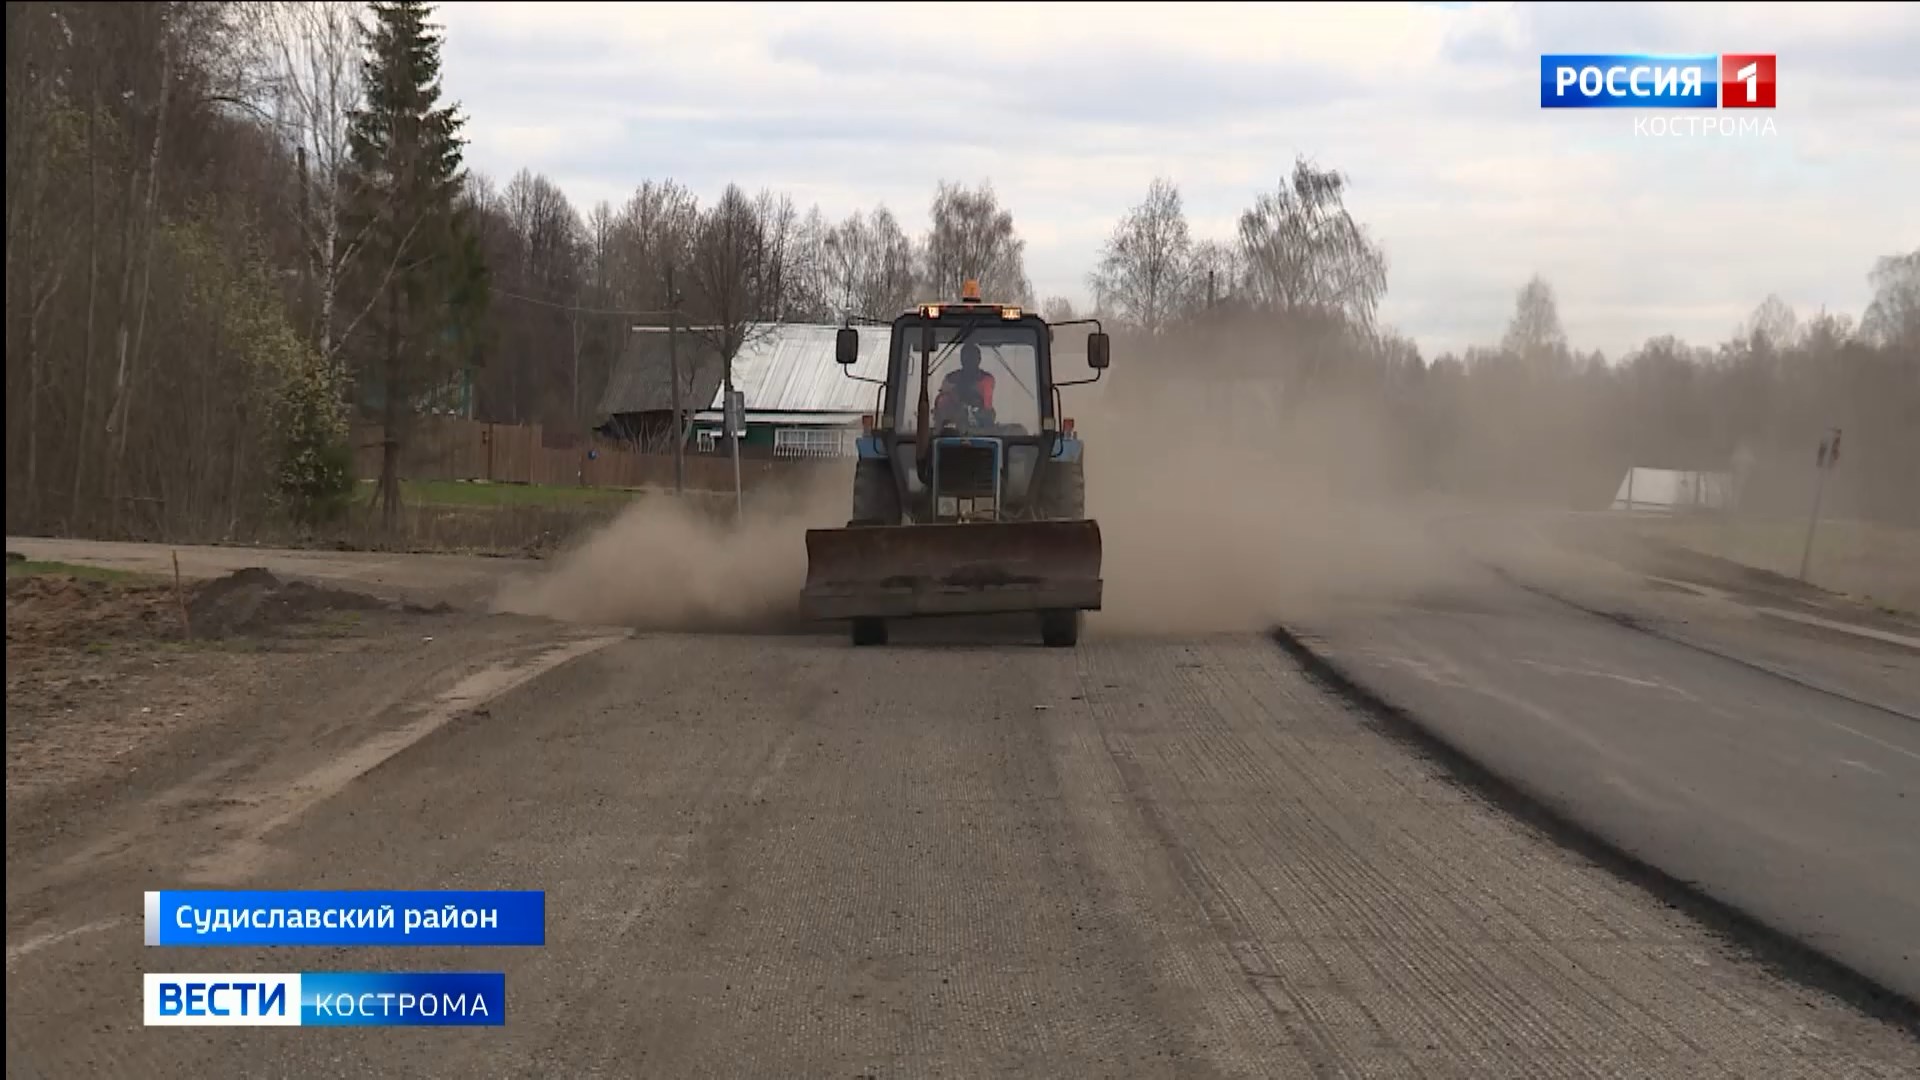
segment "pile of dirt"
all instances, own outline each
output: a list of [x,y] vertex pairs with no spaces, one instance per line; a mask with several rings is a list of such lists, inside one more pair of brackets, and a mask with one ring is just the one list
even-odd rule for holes
[[8,643],[77,648],[115,640],[180,640],[189,635],[199,640],[263,634],[327,611],[430,610],[399,604],[361,593],[284,580],[261,568],[247,568],[217,579],[187,584],[179,594],[171,583],[100,581],[63,574],[40,574],[9,578],[5,589]]
[[295,581],[284,581],[266,570],[258,567],[244,569],[194,587],[186,611],[195,637],[220,637],[266,631],[294,622],[317,612],[333,610],[384,610],[395,605],[368,595]]
[[6,584],[6,635],[9,646],[25,643],[40,645],[79,647],[111,639],[181,637],[178,601],[171,586],[111,582],[58,574],[9,577]]

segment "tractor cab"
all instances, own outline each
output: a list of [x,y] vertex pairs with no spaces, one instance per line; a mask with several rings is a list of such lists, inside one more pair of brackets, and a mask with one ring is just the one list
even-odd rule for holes
[[[1093,319],[1086,350],[1092,378],[1062,381],[1053,373],[1053,325],[1016,305],[984,302],[977,283],[968,280],[957,303],[925,302],[892,320],[884,379],[862,379],[875,385],[875,408],[858,443],[851,516],[845,528],[807,531],[808,575],[800,606],[813,619],[851,619],[855,644],[883,643],[886,619],[947,614],[1038,612],[1045,644],[1073,645],[1077,640],[1082,613],[1101,606],[1099,526],[1085,514],[1084,447],[1061,412],[1061,388],[1096,381],[1108,364],[1108,338]],[[859,357],[859,334],[848,325],[838,333],[835,357],[849,376]]]
[[[875,410],[861,450],[893,463],[898,474],[903,517],[914,522],[1031,519],[1048,516],[1036,498],[1040,479],[1050,466],[1078,463],[1078,446],[1070,421],[1062,418],[1060,387],[1097,380],[1107,360],[1105,333],[1090,335],[1088,356],[1094,379],[1057,382],[1052,365],[1053,328],[1041,317],[1016,305],[983,302],[977,281],[967,281],[957,303],[922,303],[892,321],[886,379],[877,388]],[[841,331],[837,360],[850,367],[857,360],[858,335],[848,327]]]

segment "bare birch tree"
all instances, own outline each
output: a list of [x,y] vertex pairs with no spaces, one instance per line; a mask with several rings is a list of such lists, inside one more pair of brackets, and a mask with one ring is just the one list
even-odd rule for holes
[[[1920,249],[1879,259],[1869,276],[1875,295],[1862,318],[1862,332],[1879,345],[1920,353]],[[1920,356],[1916,356],[1915,363],[1920,366]]]
[[914,296],[913,244],[901,230],[895,217],[884,206],[867,213],[856,212],[827,232],[822,245],[823,276],[828,309],[836,320],[855,315],[888,319],[912,303]]
[[1790,346],[1798,333],[1798,321],[1795,312],[1780,296],[1770,294],[1735,332],[1735,338],[1752,346],[1775,350]]
[[703,328],[697,331],[728,369],[762,317],[760,289],[765,245],[761,217],[754,204],[737,185],[729,185],[716,203],[701,213],[688,271],[690,294],[695,303],[694,318]]
[[1099,266],[1090,279],[1099,309],[1112,312],[1122,321],[1149,335],[1157,335],[1186,301],[1192,266],[1193,243],[1177,186],[1167,179],[1154,179],[1145,198],[1118,223],[1104,246]]
[[1246,261],[1241,248],[1236,244],[1207,239],[1195,245],[1191,256],[1184,307],[1188,313],[1202,313],[1236,301],[1246,276]]
[[343,242],[341,226],[344,203],[343,186],[351,164],[350,129],[352,115],[363,99],[361,52],[366,4],[357,0],[276,0],[254,9],[262,23],[260,34],[267,53],[264,84],[278,125],[297,149],[297,215],[314,309],[312,339],[323,358],[334,362],[344,333],[336,334],[336,304],[342,276],[359,251],[359,244]]
[[1011,211],[1001,207],[990,182],[975,189],[942,181],[931,208],[931,226],[921,256],[921,284],[932,297],[956,299],[966,279],[978,280],[985,299],[1031,305],[1032,287],[1024,267],[1025,241],[1019,237]]
[[1566,335],[1559,316],[1557,298],[1551,285],[1541,276],[1535,275],[1517,292],[1515,310],[1501,341],[1501,350],[1528,371],[1540,372],[1564,368],[1571,361]]
[[1370,334],[1374,328],[1378,304],[1386,291],[1386,258],[1345,206],[1346,176],[1334,170],[1322,170],[1299,158],[1290,181],[1273,192],[1261,194],[1240,219],[1239,234],[1252,300],[1261,307],[1286,312],[1313,312],[1339,318]]

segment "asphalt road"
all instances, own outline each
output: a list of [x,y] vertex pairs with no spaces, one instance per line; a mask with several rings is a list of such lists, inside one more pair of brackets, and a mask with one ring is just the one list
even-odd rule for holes
[[[1088,639],[1075,651],[1035,648],[1024,624],[999,637],[978,625],[906,630],[885,650],[852,650],[840,636],[580,636],[568,654],[532,656],[531,623],[511,620],[512,666],[437,678],[438,707],[390,693],[419,648],[452,650],[458,627],[315,674],[223,728],[218,746],[175,748],[182,766],[124,790],[8,859],[8,1075],[917,1076],[1901,1076],[1920,1070],[1920,1039],[1782,971],[1498,808],[1317,684],[1266,637]],[[141,888],[207,886],[546,889],[549,945],[517,950],[152,950],[141,947]],[[494,1031],[140,1028],[139,972],[168,970],[437,969],[507,971],[508,1026]],[[313,785],[283,758],[302,756],[328,783]],[[476,679],[500,692],[488,699],[454,692]],[[319,741],[299,734],[332,716],[335,726]],[[367,721],[342,730],[339,714],[363,710]]]
[[1465,564],[1446,587],[1295,626],[1321,657],[1452,746],[1620,850],[1805,943],[1886,988],[1920,1001],[1920,639],[1911,623],[1782,586],[1771,595],[1640,575],[1571,561],[1498,552],[1494,570]]

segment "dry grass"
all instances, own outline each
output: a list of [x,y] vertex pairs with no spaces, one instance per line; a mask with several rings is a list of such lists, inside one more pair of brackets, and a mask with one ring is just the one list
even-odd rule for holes
[[[1865,598],[1879,605],[1920,613],[1920,531],[1858,520],[1821,520],[1816,533],[1808,577],[1810,583],[1828,590]],[[1641,519],[1635,527],[1637,534],[1789,577],[1797,577],[1807,537],[1807,520],[1743,518],[1732,516],[1720,518]]]

